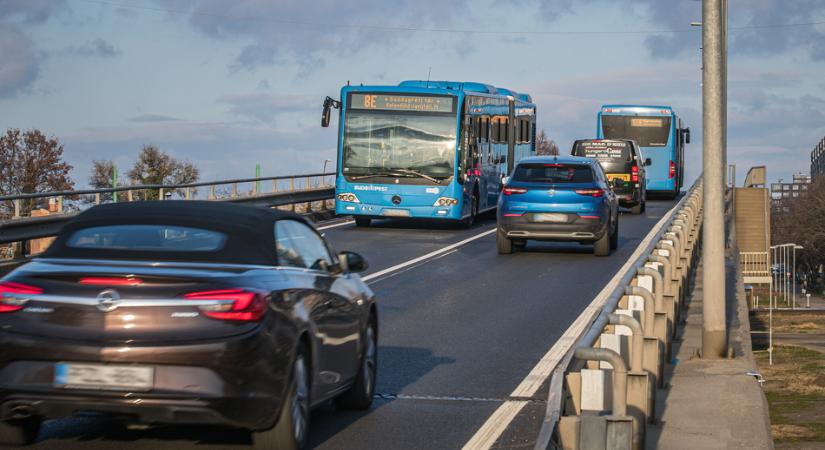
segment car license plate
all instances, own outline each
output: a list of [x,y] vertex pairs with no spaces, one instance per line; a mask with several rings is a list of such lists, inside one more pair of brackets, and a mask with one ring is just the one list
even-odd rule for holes
[[615,179],[620,179],[624,181],[630,181],[630,175],[628,174],[607,174],[608,180],[611,181]]
[[72,389],[117,390],[136,391],[148,391],[153,388],[154,380],[154,368],[145,366],[91,364],[62,362],[55,364],[55,373],[54,384],[58,387]]
[[567,222],[567,215],[565,214],[541,213],[533,215],[534,221],[541,222],[553,222],[557,223],[562,222]]
[[410,217],[410,213],[408,210],[398,209],[387,209],[383,210],[383,216],[396,217]]

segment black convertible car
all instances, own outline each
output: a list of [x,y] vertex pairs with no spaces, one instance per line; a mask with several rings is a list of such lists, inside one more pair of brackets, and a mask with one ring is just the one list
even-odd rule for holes
[[101,413],[135,424],[221,424],[250,430],[256,447],[295,449],[306,444],[310,407],[333,398],[343,408],[368,408],[372,401],[376,372],[378,318],[373,294],[356,273],[366,269],[366,262],[354,252],[335,253],[309,222],[297,215],[269,209],[214,202],[165,201],[103,205],[87,210],[66,226],[48,251],[0,280],[0,444],[25,444],[33,441],[42,420],[89,412]]

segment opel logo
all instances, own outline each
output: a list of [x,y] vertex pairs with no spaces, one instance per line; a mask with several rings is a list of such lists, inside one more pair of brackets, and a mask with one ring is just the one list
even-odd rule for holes
[[391,199],[392,203],[395,205],[399,205],[401,202],[401,197],[397,195],[394,195]]
[[553,196],[554,196],[556,191],[554,190],[556,189],[551,189],[549,190],[548,191],[548,195],[552,197]]
[[98,302],[96,306],[100,311],[105,312],[110,312],[116,309],[120,302],[120,296],[117,291],[109,289],[101,292],[96,298]]

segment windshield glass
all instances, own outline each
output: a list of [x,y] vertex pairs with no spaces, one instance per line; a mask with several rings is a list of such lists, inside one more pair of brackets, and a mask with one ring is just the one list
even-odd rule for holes
[[394,113],[366,113],[349,110],[346,114],[343,147],[343,171],[345,176],[358,176],[378,174],[395,170],[412,170],[433,178],[444,179],[453,175],[454,169],[456,138],[456,116]]
[[98,249],[140,251],[151,251],[168,252],[172,251],[191,252],[207,252],[219,250],[223,247],[226,238],[224,234],[214,231],[179,226],[159,225],[112,225],[81,229],[74,232],[65,245],[69,247],[88,249]]
[[594,181],[593,172],[589,165],[567,164],[524,163],[517,166],[512,177],[514,181],[527,182],[562,183],[588,183]]
[[630,139],[635,140],[640,147],[662,147],[667,146],[670,133],[671,121],[671,117],[663,116],[651,117],[607,115],[602,115],[602,127],[604,139]]
[[629,143],[621,141],[613,141],[597,140],[595,141],[581,141],[576,143],[576,147],[573,153],[574,155],[608,161],[619,161],[630,160],[630,147]]

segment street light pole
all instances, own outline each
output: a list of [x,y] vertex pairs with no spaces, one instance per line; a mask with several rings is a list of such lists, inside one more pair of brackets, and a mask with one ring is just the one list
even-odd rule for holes
[[727,354],[725,269],[724,193],[724,83],[723,53],[724,25],[722,0],[703,0],[702,7],[703,69],[703,175],[704,179],[703,204],[705,213],[703,231],[703,323],[702,358],[724,358]]

